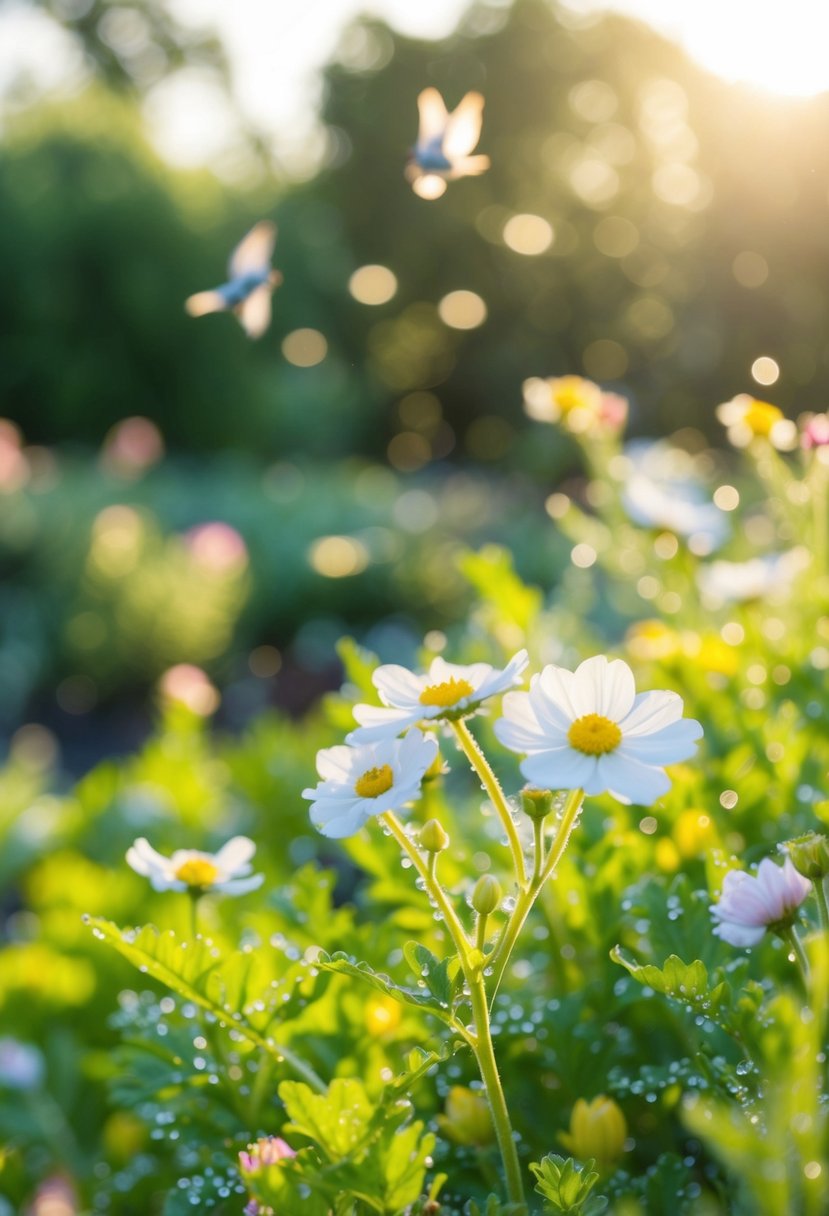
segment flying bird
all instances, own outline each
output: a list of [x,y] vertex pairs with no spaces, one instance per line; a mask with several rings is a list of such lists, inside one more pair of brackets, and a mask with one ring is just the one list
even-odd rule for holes
[[438,198],[445,190],[447,181],[470,175],[482,174],[490,165],[489,157],[484,155],[470,155],[480,137],[484,99],[479,92],[468,92],[453,112],[449,113],[438,90],[430,86],[418,95],[419,127],[417,141],[406,168],[406,175],[416,193],[425,198]]
[[229,262],[229,280],[217,288],[196,293],[185,300],[185,309],[192,317],[220,311],[231,311],[236,315],[247,335],[253,339],[260,337],[268,328],[271,318],[271,294],[282,281],[281,272],[272,269],[270,264],[276,237],[276,225],[270,221],[264,220],[257,222],[234,249]]

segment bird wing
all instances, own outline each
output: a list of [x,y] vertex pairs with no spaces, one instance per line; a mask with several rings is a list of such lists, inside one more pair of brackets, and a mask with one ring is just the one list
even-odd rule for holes
[[229,278],[234,279],[249,273],[265,269],[269,264],[273,252],[276,236],[276,225],[270,221],[264,220],[258,222],[241,240],[232,253],[229,264]]
[[473,150],[480,136],[484,103],[484,97],[479,92],[468,92],[448,118],[446,132],[443,142],[443,150],[448,159],[452,160],[458,157],[466,156]]
[[220,311],[224,311],[227,307],[227,303],[219,291],[209,290],[196,293],[187,298],[185,302],[185,309],[190,316],[197,317]]
[[423,90],[419,95],[417,101],[419,113],[419,119],[418,146],[422,146],[434,140],[442,139],[449,117],[443,100],[437,89],[430,87]]
[[271,303],[272,285],[268,282],[254,289],[247,298],[238,306],[234,310],[245,332],[249,338],[254,339],[261,337],[269,326],[272,314]]

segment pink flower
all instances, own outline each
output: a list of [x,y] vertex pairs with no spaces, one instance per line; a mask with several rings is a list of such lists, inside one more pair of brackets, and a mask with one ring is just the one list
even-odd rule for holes
[[253,1144],[248,1146],[248,1151],[240,1151],[239,1156],[240,1168],[247,1174],[259,1174],[263,1168],[277,1164],[283,1160],[295,1157],[297,1152],[280,1137],[269,1136],[260,1138]]
[[716,922],[713,932],[734,947],[754,946],[760,942],[768,928],[792,921],[794,914],[811,889],[811,883],[796,871],[788,856],[781,867],[767,859],[761,861],[755,877],[741,870],[731,870],[725,875],[720,900],[709,909]]
[[814,414],[810,416],[803,427],[801,438],[802,446],[807,449],[829,445],[829,414],[823,413],[821,414]]

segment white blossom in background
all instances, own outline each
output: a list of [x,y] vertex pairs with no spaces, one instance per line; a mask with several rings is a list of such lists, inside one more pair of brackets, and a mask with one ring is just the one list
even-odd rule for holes
[[582,788],[587,796],[609,792],[621,802],[649,805],[667,792],[671,783],[663,767],[690,758],[703,732],[698,721],[682,718],[683,703],[678,694],[668,691],[652,691],[636,695],[633,674],[625,662],[598,656],[582,662],[574,672],[549,664],[532,680],[529,692],[510,692],[504,697],[503,716],[494,723],[495,734],[503,745],[525,757],[520,766],[524,776],[536,787],[557,790]]
[[178,850],[168,857],[158,853],[143,836],[137,839],[126,854],[126,860],[134,871],[147,878],[156,891],[206,891],[235,895],[245,894],[259,887],[264,880],[264,874],[251,874],[251,860],[256,848],[254,842],[242,835],[231,839],[215,854],[194,850]]
[[767,858],[761,861],[755,876],[740,870],[731,870],[725,876],[719,901],[709,909],[715,922],[713,933],[737,948],[753,946],[760,942],[768,928],[781,924],[791,924],[795,913],[811,890],[811,882],[797,872],[788,856],[780,867]]
[[622,504],[632,522],[648,527],[666,529],[689,541],[694,552],[699,555],[710,553],[720,547],[729,536],[730,526],[727,517],[711,500],[699,479],[693,475],[694,459],[687,453],[662,442],[652,443],[637,442],[626,446],[625,457],[631,464],[622,489]]
[[697,573],[697,583],[704,598],[710,606],[715,607],[725,603],[746,601],[761,598],[778,599],[787,595],[794,580],[810,563],[810,553],[803,547],[798,547],[781,553],[764,555],[744,562],[736,562],[720,559],[700,567]]
[[464,665],[449,664],[440,656],[433,660],[427,674],[416,674],[399,665],[383,665],[374,672],[372,679],[383,703],[382,707],[359,703],[354,708],[354,715],[360,726],[347,736],[347,743],[367,743],[394,737],[411,726],[443,718],[454,719],[471,715],[485,699],[503,692],[519,684],[528,663],[527,650],[520,650],[502,670],[483,663]]
[[796,424],[786,417],[778,407],[755,398],[749,394],[743,393],[717,407],[716,416],[725,427],[730,442],[737,447],[746,447],[756,438],[764,439],[779,450],[787,451],[795,448],[799,440]]
[[0,1039],[0,1089],[11,1089],[25,1091],[37,1088],[43,1079],[45,1066],[42,1054],[36,1047],[21,1042],[10,1036],[5,1036]]
[[322,780],[317,786],[303,790],[303,796],[311,801],[310,814],[312,823],[325,837],[342,838],[355,834],[371,817],[390,811],[397,811],[420,795],[423,777],[437,757],[438,745],[435,738],[413,729],[402,739],[385,739],[373,744],[353,746],[346,744],[320,750],[317,755],[317,770]]

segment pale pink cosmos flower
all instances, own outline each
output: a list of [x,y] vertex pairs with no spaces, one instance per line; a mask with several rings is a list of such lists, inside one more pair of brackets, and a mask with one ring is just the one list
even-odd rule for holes
[[248,1146],[248,1151],[241,1151],[238,1156],[241,1169],[247,1174],[258,1174],[265,1167],[278,1164],[280,1161],[296,1157],[297,1153],[289,1144],[280,1137],[270,1136],[260,1138],[254,1143]]
[[829,414],[824,413],[810,415],[803,426],[801,437],[802,446],[807,449],[829,445]]
[[756,876],[740,870],[731,870],[725,876],[719,901],[711,907],[711,914],[716,922],[713,933],[735,947],[750,947],[758,944],[769,927],[792,921],[795,913],[811,889],[811,883],[797,872],[788,856],[781,867],[767,858],[760,862]]

